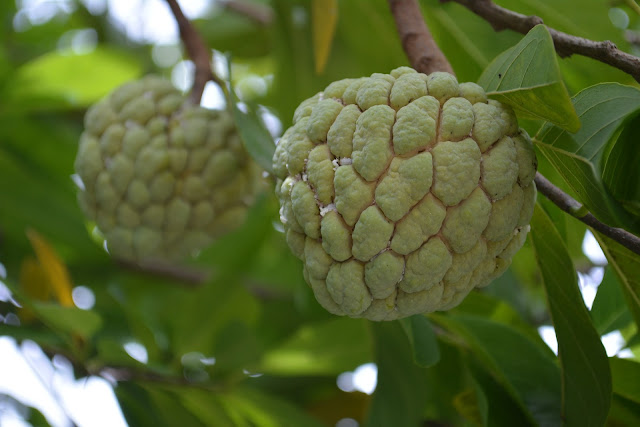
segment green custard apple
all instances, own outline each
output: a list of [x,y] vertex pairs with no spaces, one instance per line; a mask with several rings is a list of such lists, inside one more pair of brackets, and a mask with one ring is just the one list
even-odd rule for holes
[[242,223],[258,185],[260,171],[245,150],[229,112],[206,109],[189,103],[184,96],[167,81],[154,75],[123,85],[89,109],[85,117],[85,129],[81,137],[74,169],[82,182],[78,197],[81,208],[89,219],[95,222],[106,240],[108,250],[112,256],[137,261],[160,260],[176,260],[187,257],[210,244],[218,236]]
[[453,75],[441,71],[426,75],[403,66],[388,74],[374,74],[370,77],[337,81],[299,106],[294,115],[294,124],[284,134],[277,146],[273,161],[286,239],[293,253],[304,262],[304,276],[319,303],[331,313],[378,320],[392,320],[415,314],[449,309],[457,305],[473,288],[486,286],[507,269],[513,256],[525,242],[537,192],[533,181],[537,164],[531,141],[525,131],[519,129],[516,117],[509,106],[488,99],[482,88],[473,83],[458,83]]

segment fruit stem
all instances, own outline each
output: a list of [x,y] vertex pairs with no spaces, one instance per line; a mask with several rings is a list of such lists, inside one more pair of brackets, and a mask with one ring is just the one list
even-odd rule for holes
[[213,72],[211,64],[211,51],[207,46],[201,36],[189,20],[186,18],[176,0],[166,0],[177,23],[179,28],[180,36],[190,58],[195,65],[194,82],[190,96],[191,101],[195,104],[199,105],[205,86],[208,81],[213,81],[224,91],[226,87],[222,79]]
[[420,7],[417,0],[388,0],[389,6],[395,21],[399,37],[403,48],[413,68],[420,72],[427,74],[437,71],[444,71],[456,75],[446,57],[433,38],[423,18]]

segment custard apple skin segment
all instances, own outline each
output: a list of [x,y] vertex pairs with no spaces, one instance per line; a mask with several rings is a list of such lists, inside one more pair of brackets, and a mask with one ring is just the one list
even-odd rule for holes
[[74,168],[82,183],[78,196],[79,204],[89,220],[94,222],[105,239],[108,251],[114,257],[137,261],[175,261],[186,258],[209,245],[214,239],[241,224],[260,184],[260,170],[246,153],[229,112],[209,110],[189,103],[182,94],[167,81],[154,75],[121,86],[89,109],[85,117],[85,129],[81,136]]
[[293,124],[279,141],[273,161],[277,180],[276,192],[281,204],[280,214],[289,247],[304,262],[304,276],[320,304],[333,314],[367,318],[376,321],[398,319],[416,314],[449,309],[458,305],[472,289],[486,286],[507,269],[513,256],[525,242],[537,192],[533,180],[538,165],[529,136],[520,128],[511,107],[487,98],[483,89],[475,83],[458,83],[453,75],[440,72],[425,75],[403,66],[387,75],[375,74],[367,78],[340,80],[300,104],[294,115]]

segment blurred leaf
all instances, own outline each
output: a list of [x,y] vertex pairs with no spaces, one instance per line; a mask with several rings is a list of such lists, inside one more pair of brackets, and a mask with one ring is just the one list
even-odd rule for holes
[[312,19],[313,37],[315,68],[316,74],[321,74],[324,70],[331,50],[338,18],[338,11],[337,0],[312,0]]
[[428,385],[424,379],[425,370],[413,363],[413,353],[409,344],[405,338],[399,322],[370,322],[373,334],[375,353],[375,360],[378,370],[377,385],[373,397],[369,413],[365,425],[369,427],[380,426],[416,426],[421,423],[425,402],[423,398],[427,391]]
[[346,318],[333,318],[326,322],[302,325],[291,338],[265,355],[259,370],[267,373],[281,375],[335,375],[354,369],[358,366],[371,360],[371,339],[364,320],[357,320]]
[[639,330],[640,330],[640,260],[637,254],[632,253],[631,251],[613,240],[595,231],[593,233],[605,255],[622,286],[623,293],[629,310]]
[[256,388],[248,387],[239,387],[228,393],[220,394],[220,401],[234,421],[234,425],[239,426],[271,427],[292,426],[318,427],[323,426],[319,421],[287,402],[283,400],[265,393]]
[[48,300],[52,291],[52,287],[49,281],[47,274],[37,260],[33,256],[29,256],[24,258],[21,264],[20,275],[20,286],[23,290],[25,295],[32,299],[43,301]]
[[[197,29],[206,41],[208,46],[218,51],[231,53],[234,57],[245,58],[252,58],[266,55],[270,52],[272,43],[270,27],[234,11],[223,8],[216,8],[215,15],[193,21]],[[250,2],[259,7],[261,3]]]
[[[272,136],[266,128],[262,120],[256,113],[255,106],[251,106],[245,103],[244,105],[246,112],[242,111],[238,106],[238,102],[233,88],[229,81],[229,92],[232,105],[234,120],[245,147],[253,159],[267,172],[273,173],[273,155],[275,151],[275,145]],[[231,69],[229,60],[229,77],[231,80]]]
[[414,362],[422,367],[428,367],[434,365],[439,361],[440,355],[437,339],[431,324],[427,318],[421,315],[415,315],[408,318],[401,319],[400,323],[407,337],[412,348]]
[[609,359],[610,363],[613,386],[614,393],[640,404],[640,364],[636,361],[614,357]]
[[6,105],[11,105],[11,112],[24,111],[46,111],[64,109],[71,107],[84,107],[96,101],[120,84],[139,77],[142,72],[141,64],[136,57],[128,53],[105,47],[100,47],[89,53],[80,55],[69,52],[50,52],[29,62],[17,70],[12,85],[6,88],[7,93],[3,94],[4,100],[9,101]]
[[27,231],[27,235],[35,252],[38,259],[39,263],[47,277],[48,283],[52,288],[53,293],[61,305],[65,307],[74,307],[72,295],[72,290],[73,286],[66,266],[48,242],[36,231],[31,229]]
[[605,83],[588,88],[576,95],[573,99],[574,105],[582,123],[581,129],[575,135],[548,123],[544,125],[535,137],[537,148],[553,165],[566,182],[577,195],[579,200],[601,221],[613,226],[621,226],[635,233],[640,232],[640,219],[629,214],[622,204],[614,198],[602,180],[602,175],[607,156],[627,122],[640,113],[640,90],[632,87],[609,83]]
[[572,132],[576,132],[580,127],[580,122],[562,80],[562,76],[558,67],[553,42],[547,28],[543,25],[537,25],[516,45],[496,57],[483,73],[478,82],[486,91],[488,95],[504,103],[511,105],[519,115],[527,118],[546,120]]
[[170,325],[172,346],[178,360],[181,354],[195,351],[203,353],[207,357],[211,357],[217,334],[225,325],[234,320],[240,320],[250,325],[254,323],[259,316],[260,306],[257,300],[242,283],[242,277],[247,265],[252,263],[271,228],[273,212],[268,209],[270,199],[260,195],[251,208],[245,222],[241,227],[221,237],[199,255],[198,262],[215,271],[214,278],[189,292],[178,293],[163,301],[163,309],[177,315],[163,318],[165,322]]
[[531,237],[547,294],[550,311],[558,341],[558,351],[562,374],[563,418],[567,425],[584,426],[598,426],[604,423],[609,409],[611,397],[611,376],[607,356],[599,335],[594,328],[577,285],[577,278],[575,269],[562,240],[549,217],[540,206],[536,205],[533,216]]
[[478,359],[528,416],[529,422],[547,426],[561,425],[560,390],[560,376],[554,357],[529,338],[509,326],[494,322],[481,317],[465,315],[432,315],[433,320],[463,340],[473,356]]
[[14,338],[18,341],[29,340],[35,341],[41,345],[57,348],[63,348],[66,344],[59,335],[56,334],[47,328],[39,328],[35,325],[23,325],[16,326],[0,323],[0,336],[9,336]]
[[38,302],[34,301],[31,306],[36,314],[42,321],[53,329],[68,334],[77,334],[86,339],[90,337],[102,327],[102,320],[98,314],[92,311],[83,310],[75,307],[64,307],[54,303]]
[[457,395],[454,400],[454,405],[461,415],[474,426],[488,426],[488,405],[487,398],[478,384],[473,380],[473,387],[465,390]]
[[[194,388],[181,388],[179,389],[174,389],[172,394],[174,399],[180,401],[189,414],[198,418],[200,425],[207,426],[212,426],[231,427],[236,425],[229,416],[221,401],[217,393],[211,391]],[[175,422],[168,424],[172,426],[183,425],[178,416],[174,416]],[[152,386],[148,386],[149,390],[153,390]]]
[[625,327],[632,319],[625,303],[625,299],[622,288],[611,268],[607,268],[602,281],[598,287],[597,293],[590,311],[591,317],[597,331],[601,336],[615,330]]
[[613,396],[611,409],[608,416],[606,426],[615,427],[635,426],[640,425],[640,405],[634,402],[615,394]]
[[161,407],[157,407],[154,401],[146,390],[136,383],[129,381],[124,381],[119,383],[114,389],[117,398],[124,416],[127,422],[130,426],[149,427],[169,427],[168,421],[171,419],[165,418],[165,410],[178,416],[182,410],[177,405],[175,400],[167,402],[167,406]]

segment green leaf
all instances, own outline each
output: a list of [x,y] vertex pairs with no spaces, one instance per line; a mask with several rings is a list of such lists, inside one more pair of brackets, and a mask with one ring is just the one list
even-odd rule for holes
[[354,369],[358,366],[371,360],[371,339],[364,320],[357,320],[346,318],[337,318],[321,323],[304,325],[289,339],[280,346],[267,353],[259,370],[267,373],[281,375],[334,375]]
[[472,355],[480,361],[497,381],[501,384],[528,417],[531,424],[538,423],[545,426],[560,425],[561,418],[560,397],[560,376],[554,355],[543,349],[534,341],[512,327],[477,316],[463,315],[453,315],[445,316],[432,314],[431,318],[449,331],[455,334],[470,350]]
[[478,82],[486,90],[488,95],[504,103],[511,105],[519,115],[526,118],[546,120],[553,123],[562,128],[575,132],[580,128],[580,123],[563,82],[561,73],[558,67],[553,42],[545,25],[537,25],[516,45],[496,57],[483,73]]
[[105,47],[100,47],[89,53],[80,55],[69,52],[54,52],[48,53],[27,63],[17,70],[12,82],[3,96],[6,105],[11,105],[11,112],[22,111],[47,111],[86,106],[96,101],[121,84],[140,76],[142,68],[135,56]]
[[632,319],[625,303],[625,297],[621,286],[611,268],[607,268],[602,281],[598,288],[597,293],[590,312],[591,317],[595,327],[599,334],[603,335],[615,330],[625,327]]
[[434,365],[439,361],[440,357],[439,347],[437,341],[436,336],[431,324],[427,318],[421,315],[415,315],[408,318],[400,319],[400,323],[411,345],[413,353],[413,358],[415,363],[422,367],[428,367]]
[[[228,52],[238,58],[249,58],[260,57],[268,54],[272,46],[271,34],[269,27],[237,12],[223,8],[216,8],[215,15],[192,21],[205,40],[208,46],[220,52]],[[260,7],[259,2],[255,6]]]
[[614,393],[640,404],[640,362],[613,357],[609,359],[610,362]]
[[638,166],[640,163],[640,151],[638,148],[638,135],[640,135],[640,119],[637,117],[632,120],[623,128],[621,133],[615,142],[606,160],[602,177],[606,187],[611,193],[616,200],[618,200],[625,209],[637,217],[640,217],[640,169]]
[[305,413],[288,402],[265,393],[256,388],[244,387],[239,387],[228,393],[221,394],[219,398],[221,403],[230,414],[235,414],[233,425],[263,427],[300,426],[319,427],[323,425],[316,419]]
[[612,226],[623,227],[633,232],[640,233],[640,218],[632,215],[614,197],[603,181],[602,176],[608,155],[627,122],[640,114],[640,90],[632,87],[611,83],[605,83],[588,88],[576,95],[573,99],[574,105],[583,125],[579,131],[573,134],[548,123],[544,125],[535,137],[536,146],[563,178],[566,184],[576,193],[577,197],[599,220]]
[[422,414],[425,403],[423,397],[427,392],[427,384],[425,380],[425,370],[413,363],[413,353],[406,339],[398,322],[371,322],[375,346],[375,359],[378,369],[378,375],[377,384],[365,425],[369,427],[380,426],[418,426],[422,420]]
[[605,255],[622,286],[622,290],[629,310],[639,330],[640,330],[640,260],[638,255],[611,239],[594,230],[594,235]]
[[312,0],[312,21],[315,68],[316,73],[320,74],[324,71],[331,49],[335,33],[335,30],[338,18],[338,11],[337,0]]
[[533,216],[531,237],[547,296],[550,311],[557,337],[559,358],[562,371],[563,419],[568,426],[600,426],[605,422],[611,401],[611,376],[607,356],[599,335],[593,326],[577,285],[577,278],[575,269],[564,244],[552,221],[540,206],[536,205]]
[[271,135],[256,112],[255,106],[251,106],[245,103],[246,112],[242,111],[238,106],[238,100],[233,89],[230,82],[231,78],[231,67],[230,62],[228,67],[229,77],[228,89],[230,101],[232,106],[234,120],[245,147],[254,160],[266,171],[273,173],[273,155],[275,151],[275,145]]
[[102,327],[102,319],[98,314],[92,311],[84,310],[74,307],[64,307],[54,303],[42,302],[33,302],[30,306],[41,320],[53,329],[64,333],[77,334],[86,339],[90,337]]
[[454,399],[454,405],[461,415],[474,426],[488,426],[488,405],[487,398],[479,385],[474,379],[473,381],[473,387],[467,389],[457,395]]

